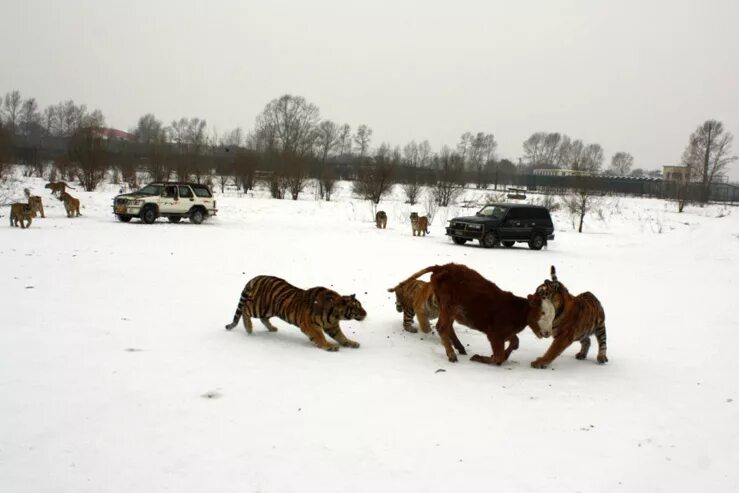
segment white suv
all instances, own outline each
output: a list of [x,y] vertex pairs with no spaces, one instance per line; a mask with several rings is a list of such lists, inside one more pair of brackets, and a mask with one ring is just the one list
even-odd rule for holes
[[217,215],[216,203],[207,185],[179,182],[160,182],[150,184],[135,192],[116,196],[113,201],[114,213],[121,222],[128,222],[134,217],[140,217],[143,222],[149,224],[155,222],[158,217],[166,217],[169,221],[174,223],[178,222],[183,218],[189,218],[192,223],[199,224],[207,217]]

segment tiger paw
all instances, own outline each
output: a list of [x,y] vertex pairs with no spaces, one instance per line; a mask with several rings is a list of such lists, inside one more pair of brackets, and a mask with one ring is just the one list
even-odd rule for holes
[[344,342],[341,345],[345,347],[356,348],[360,347],[360,344],[357,342],[348,340]]
[[579,360],[583,360],[586,359],[586,354],[582,353],[577,353],[575,357]]
[[539,369],[543,369],[547,367],[547,363],[541,358],[537,358],[537,359],[531,362],[531,367]]
[[451,354],[453,355],[448,355],[448,361],[454,363],[458,361],[456,354]]
[[485,363],[485,357],[482,356],[478,354],[474,354],[470,359],[470,361]]
[[606,355],[598,355],[597,358],[598,363],[602,363],[601,364],[608,362],[608,357],[607,359]]
[[417,329],[416,328],[411,326],[412,327],[404,327],[404,331],[405,330],[412,333],[417,333]]
[[339,350],[339,346],[335,344],[331,344],[333,345],[329,345],[324,348],[326,351],[335,352]]

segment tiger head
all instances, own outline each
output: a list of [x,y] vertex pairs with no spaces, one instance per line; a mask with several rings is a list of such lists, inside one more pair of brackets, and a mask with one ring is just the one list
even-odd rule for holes
[[367,314],[359,301],[354,294],[347,296],[341,296],[341,304],[343,308],[343,314],[342,318],[346,320],[355,320],[360,321],[364,320]]
[[538,338],[547,337],[551,337],[553,330],[553,323],[555,316],[555,310],[554,306],[550,300],[539,295],[528,295],[529,310],[527,318],[527,323]]
[[558,279],[556,273],[555,267],[551,265],[551,271],[550,271],[552,280],[545,280],[544,283],[537,287],[535,292],[537,296],[550,301],[556,311],[560,310],[564,303],[564,298],[570,294],[567,289]]

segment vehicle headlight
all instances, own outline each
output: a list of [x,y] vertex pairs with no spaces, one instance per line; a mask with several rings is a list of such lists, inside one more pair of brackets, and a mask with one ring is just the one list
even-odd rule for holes
[[467,229],[474,230],[480,230],[482,229],[482,225],[478,224],[469,224],[468,226],[467,224]]
[[140,200],[136,199],[138,200],[133,200],[131,203],[131,205],[142,205],[144,201],[142,200]]

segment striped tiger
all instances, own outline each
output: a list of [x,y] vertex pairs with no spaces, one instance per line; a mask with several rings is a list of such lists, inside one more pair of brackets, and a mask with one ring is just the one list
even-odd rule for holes
[[549,300],[554,308],[555,317],[552,323],[551,332],[542,334],[546,336],[553,335],[553,341],[546,353],[532,362],[531,366],[535,368],[545,368],[575,341],[579,341],[581,346],[580,351],[576,354],[576,358],[582,360],[586,358],[591,344],[590,336],[595,335],[598,345],[597,362],[604,363],[608,362],[607,354],[605,316],[603,308],[599,300],[591,292],[585,292],[573,297],[568,290],[557,278],[555,267],[551,266],[551,280],[546,280],[537,288],[536,293],[545,300]]
[[270,321],[270,317],[277,317],[299,328],[319,348],[331,351],[338,351],[339,345],[328,342],[324,336],[324,332],[342,346],[355,348],[359,348],[359,343],[346,338],[339,325],[340,320],[363,320],[367,314],[354,294],[345,297],[325,287],[316,287],[305,290],[296,287],[281,278],[270,276],[257,276],[248,281],[243,290],[232,322],[224,327],[228,330],[234,329],[241,317],[247,333],[252,334],[251,318],[259,318],[268,330],[273,332],[278,330]]
[[439,317],[439,308],[438,301],[431,287],[430,283],[415,279],[404,281],[392,288],[388,289],[389,292],[394,292],[396,296],[396,308],[399,313],[403,313],[403,326],[406,331],[414,333],[418,331],[413,326],[413,318],[416,317],[423,333],[429,333],[431,329],[429,322],[430,319],[435,319]]

